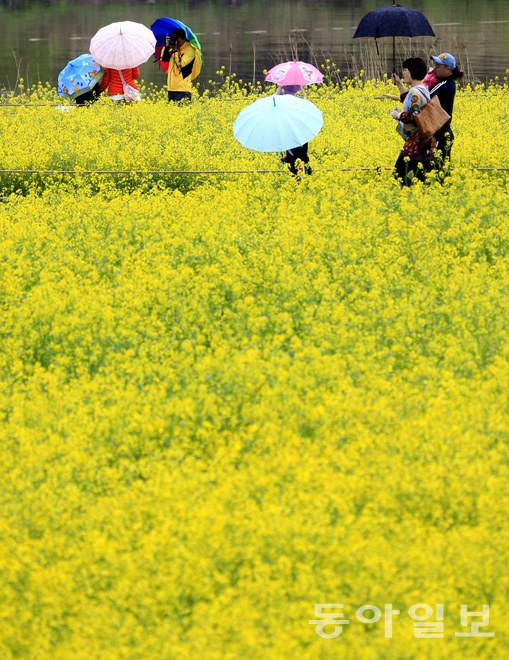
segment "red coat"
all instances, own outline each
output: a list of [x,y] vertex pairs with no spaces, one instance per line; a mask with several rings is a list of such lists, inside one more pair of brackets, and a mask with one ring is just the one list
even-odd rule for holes
[[[117,69],[104,68],[105,73],[100,85],[100,90],[101,92],[107,89],[110,96],[123,94],[123,88],[121,78]],[[122,70],[122,74],[126,83],[137,89],[139,88],[134,80],[140,76],[139,67],[134,67],[136,68]]]

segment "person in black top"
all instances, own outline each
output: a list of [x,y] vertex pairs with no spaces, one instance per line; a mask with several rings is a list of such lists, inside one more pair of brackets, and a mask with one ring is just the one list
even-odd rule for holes
[[[435,135],[436,140],[435,161],[435,166],[440,170],[449,163],[454,139],[454,135],[451,126],[456,88],[456,80],[463,78],[463,71],[457,67],[455,58],[449,53],[444,53],[432,57],[434,64],[433,73],[439,81],[430,88],[430,97],[437,96],[443,109],[452,117]],[[392,79],[393,83],[397,86],[400,93],[400,99],[403,102],[408,92],[397,75],[393,74]]]
[[[304,144],[293,148],[286,151],[281,158],[281,162],[285,163],[292,174],[296,176],[300,173],[311,174],[313,169],[309,166],[308,143]],[[286,94],[290,94],[304,99],[304,91],[302,85],[284,85],[277,88],[276,95]],[[297,160],[303,164],[299,167],[297,165]]]
[[[439,55],[431,57],[435,63],[434,72],[439,81],[430,89],[430,97],[437,96],[443,109],[450,115],[452,119],[456,86],[455,80],[463,77],[463,72],[457,67],[455,58],[449,53],[443,53]],[[436,157],[444,163],[450,159],[451,151],[454,138],[454,134],[451,127],[451,119],[435,134],[437,142],[437,152]]]

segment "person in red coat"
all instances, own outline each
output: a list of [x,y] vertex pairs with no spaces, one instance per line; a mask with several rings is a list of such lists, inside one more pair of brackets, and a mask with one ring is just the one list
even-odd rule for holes
[[100,84],[100,91],[102,92],[106,90],[111,100],[118,101],[125,101],[125,99],[121,73],[125,83],[136,90],[138,90],[136,80],[140,75],[139,68],[136,67],[131,69],[125,69],[121,71],[109,68],[104,68],[104,76]]

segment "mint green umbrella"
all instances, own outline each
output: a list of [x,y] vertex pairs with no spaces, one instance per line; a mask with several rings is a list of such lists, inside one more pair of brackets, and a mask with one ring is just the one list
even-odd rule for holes
[[245,147],[260,152],[282,152],[303,145],[318,134],[323,125],[323,119],[322,112],[310,101],[290,95],[275,95],[259,99],[242,110],[237,117],[233,125],[233,132],[236,139]]

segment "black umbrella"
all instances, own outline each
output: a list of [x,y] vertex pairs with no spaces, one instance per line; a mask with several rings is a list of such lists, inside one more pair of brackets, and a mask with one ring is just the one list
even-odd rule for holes
[[410,37],[421,36],[435,36],[430,24],[425,16],[419,11],[393,4],[393,6],[386,7],[368,12],[361,20],[352,38],[365,37],[374,37],[375,39],[383,37],[393,37],[393,71],[395,71],[395,36],[406,36]]

